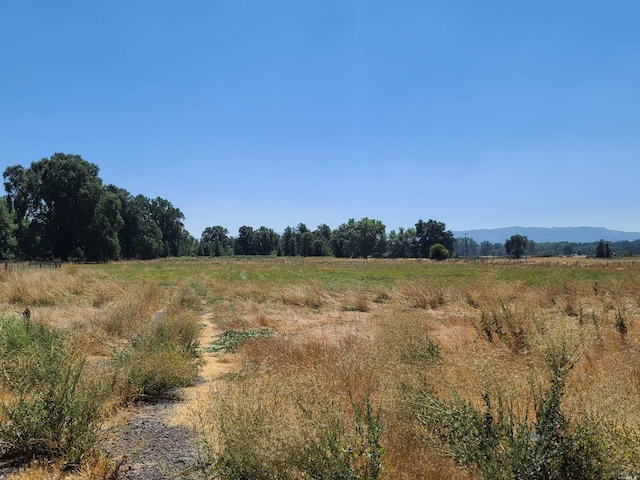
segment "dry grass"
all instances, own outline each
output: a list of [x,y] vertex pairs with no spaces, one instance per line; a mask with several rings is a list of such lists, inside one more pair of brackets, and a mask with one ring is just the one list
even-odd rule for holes
[[[206,317],[202,347],[225,330],[273,330],[271,337],[247,342],[238,353],[205,355],[204,375],[212,384],[199,387],[179,419],[199,426],[215,457],[228,447],[247,462],[260,458],[262,467],[300,469],[300,445],[309,444],[338,427],[347,440],[353,437],[353,403],[368,398],[380,411],[387,478],[473,479],[471,471],[454,463],[441,448],[427,442],[424,429],[413,418],[404,397],[405,388],[426,385],[444,396],[453,389],[481,409],[485,392],[500,396],[522,414],[530,415],[534,391],[548,385],[547,359],[562,348],[573,353],[576,363],[568,377],[563,406],[566,417],[596,419],[603,430],[599,440],[618,465],[640,469],[637,414],[640,408],[640,298],[639,265],[565,260],[558,264],[511,262],[471,265],[400,261],[273,260],[147,263],[94,267],[73,266],[56,271],[39,271],[0,275],[1,311],[18,316],[28,306],[34,321],[72,329],[96,361],[106,357],[112,347],[123,344],[165,314],[194,328],[194,319]],[[73,478],[108,478],[108,465],[97,461]],[[59,478],[33,475],[18,478]]]

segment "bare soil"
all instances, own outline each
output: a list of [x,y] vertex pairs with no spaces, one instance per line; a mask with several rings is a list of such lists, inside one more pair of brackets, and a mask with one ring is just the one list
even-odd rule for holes
[[125,425],[115,428],[108,436],[110,440],[103,445],[104,450],[117,463],[121,463],[119,471],[122,479],[137,480],[185,479],[192,480],[205,478],[199,468],[201,464],[201,454],[198,435],[186,426],[173,424],[171,420],[175,407],[181,401],[179,397],[173,396],[154,403],[137,403],[129,420]]

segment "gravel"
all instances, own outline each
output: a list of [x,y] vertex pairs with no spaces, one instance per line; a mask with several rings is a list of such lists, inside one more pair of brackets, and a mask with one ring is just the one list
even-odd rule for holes
[[182,479],[193,480],[206,478],[205,474],[200,470],[199,437],[194,431],[186,427],[168,424],[168,419],[176,405],[176,399],[166,399],[153,403],[138,403],[128,423],[109,432],[109,440],[102,448],[116,462],[123,461],[119,471],[122,479],[133,480],[151,480]]

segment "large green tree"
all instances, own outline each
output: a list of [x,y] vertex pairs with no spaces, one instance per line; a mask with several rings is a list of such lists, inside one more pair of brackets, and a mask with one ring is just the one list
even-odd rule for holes
[[386,239],[385,226],[380,220],[370,219],[365,217],[356,222],[353,218],[342,224],[333,232],[331,246],[335,256],[340,257],[366,258],[370,256],[379,257],[383,256],[386,252]]
[[294,232],[294,236],[295,254],[304,257],[311,256],[313,252],[312,251],[313,237],[312,233],[305,223],[299,223]]
[[162,234],[162,257],[175,257],[180,255],[181,245],[188,237],[188,233],[185,231],[183,222],[185,218],[184,214],[169,201],[160,197],[158,197],[150,201],[150,218],[154,220]]
[[597,245],[595,251],[595,257],[600,258],[610,258],[611,256],[611,250],[608,242],[603,241],[605,240],[600,240]]
[[255,255],[256,251],[254,243],[254,231],[253,227],[244,225],[239,228],[238,236],[235,240],[234,245],[234,253],[237,255]]
[[281,238],[280,251],[282,255],[287,256],[296,256],[296,249],[294,233],[294,229],[288,225],[284,230],[283,234]]
[[118,250],[114,244],[121,219],[115,199],[104,198],[106,191],[98,174],[100,168],[77,155],[58,153],[33,163],[28,169],[18,166],[9,167],[4,171],[5,188],[10,205],[18,223],[17,235],[20,254],[27,257],[38,256],[52,256],[66,261],[72,251],[76,254],[102,257],[106,254],[111,258],[117,258]]
[[109,185],[107,189],[117,195],[121,203],[122,208],[121,212],[123,224],[118,234],[122,257],[133,259],[151,259],[159,257],[163,251],[162,233],[155,220],[151,218],[151,200],[143,195],[132,196],[129,192],[124,189]]
[[226,255],[230,255],[232,251],[231,247],[232,243],[228,235],[229,233],[227,229],[221,226],[206,227],[201,236],[200,243],[202,254],[206,256],[213,256],[217,257]]
[[415,224],[417,247],[418,245],[418,256],[422,258],[429,258],[429,252],[432,245],[437,244],[441,244],[450,252],[454,252],[454,243],[455,239],[453,234],[450,230],[446,230],[446,224],[431,219],[426,222],[420,220]]
[[314,231],[312,235],[312,245],[311,249],[312,251],[311,255],[316,256],[326,256],[331,254],[331,229],[328,225],[324,224],[320,224]]
[[262,226],[253,232],[253,243],[256,255],[270,255],[276,252],[279,245],[280,237],[273,229]]
[[16,228],[15,215],[10,211],[5,198],[0,197],[0,258],[11,258],[14,256],[17,245],[15,234]]
[[388,253],[390,258],[407,258],[416,256],[417,248],[415,228],[411,227],[407,228],[400,227],[397,232],[393,230],[389,233],[388,244]]
[[527,237],[519,234],[515,234],[505,241],[505,250],[507,254],[512,256],[517,259],[521,258],[527,246],[528,242]]
[[83,250],[86,258],[92,261],[105,261],[120,258],[121,250],[118,235],[124,224],[121,214],[121,201],[115,193],[108,191],[104,191],[100,197],[94,211],[94,215],[92,220],[87,229],[83,231],[85,237]]

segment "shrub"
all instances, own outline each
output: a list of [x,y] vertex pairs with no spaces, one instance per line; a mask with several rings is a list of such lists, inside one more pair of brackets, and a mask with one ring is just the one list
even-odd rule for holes
[[429,258],[433,260],[444,260],[450,258],[450,252],[443,244],[436,243],[429,248]]
[[588,419],[578,419],[570,423],[561,408],[567,376],[575,363],[573,357],[565,352],[558,351],[548,357],[550,376],[548,389],[538,389],[534,394],[534,418],[518,415],[517,410],[513,405],[504,401],[501,396],[493,397],[486,391],[483,396],[484,407],[479,409],[453,390],[449,399],[443,399],[427,386],[416,393],[411,399],[417,419],[423,424],[430,439],[445,445],[447,452],[461,464],[475,468],[486,479],[496,480],[503,479],[576,480],[604,478],[605,474],[615,471],[596,441],[598,425]]
[[29,324],[17,319],[2,319],[0,325],[0,365],[4,375],[0,381],[9,394],[1,406],[0,425],[0,456],[7,458],[26,459],[35,456],[61,460],[67,465],[77,465],[83,457],[92,451],[96,443],[102,403],[105,398],[102,387],[89,379],[86,373],[84,356],[64,332],[39,325]]
[[197,376],[200,364],[197,339],[199,327],[196,316],[187,313],[177,316],[164,315],[155,321],[147,331],[132,339],[126,348],[114,355],[113,364],[115,369],[113,382],[125,402],[141,398],[156,399],[178,387],[189,386]]
[[[210,474],[216,478],[237,479],[376,479],[383,475],[380,410],[374,409],[368,395],[358,402],[351,398],[352,419],[344,413],[341,406],[334,400],[320,402],[314,397],[305,398],[309,391],[296,391],[297,385],[282,377],[277,379],[243,378],[219,384],[206,407],[198,410],[198,425],[212,428],[203,435],[210,451]],[[315,386],[307,385],[311,390]]]

